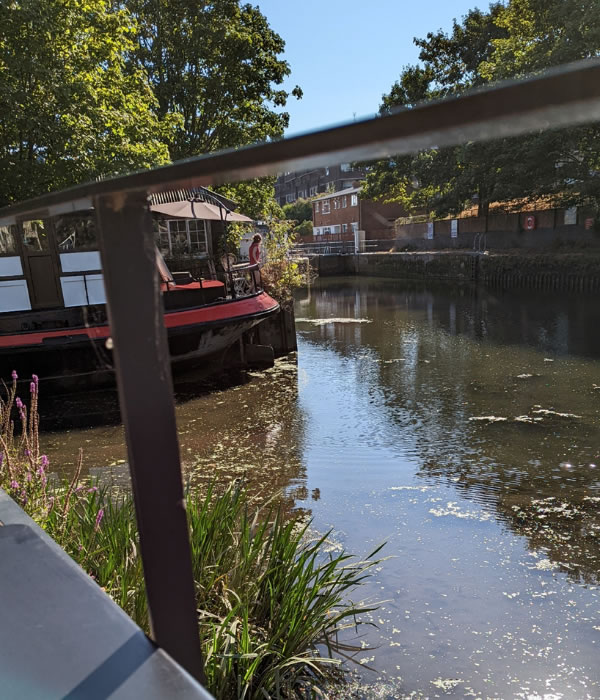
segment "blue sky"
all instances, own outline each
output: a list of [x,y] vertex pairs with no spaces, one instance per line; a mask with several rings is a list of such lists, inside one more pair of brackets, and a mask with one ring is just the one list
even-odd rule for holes
[[424,37],[430,31],[449,30],[455,17],[459,19],[471,9],[478,6],[487,9],[489,1],[467,0],[305,0],[298,2],[287,0],[251,0],[252,4],[258,5],[272,27],[286,42],[284,57],[290,64],[292,73],[284,86],[291,90],[297,83],[305,93],[301,101],[291,98],[286,109],[291,115],[288,135],[343,122],[374,114],[377,110],[383,94],[389,91],[405,64],[417,62],[418,49],[412,42],[413,36]]

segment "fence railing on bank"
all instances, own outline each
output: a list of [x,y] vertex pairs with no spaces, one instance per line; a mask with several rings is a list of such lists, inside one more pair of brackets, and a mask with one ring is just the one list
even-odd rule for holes
[[358,251],[354,241],[352,240],[314,242],[306,243],[299,243],[294,246],[291,252],[292,256],[301,257],[309,255],[353,255],[358,253],[381,252],[385,252],[391,250],[394,245],[394,239],[379,239],[377,240],[366,240],[360,245]]

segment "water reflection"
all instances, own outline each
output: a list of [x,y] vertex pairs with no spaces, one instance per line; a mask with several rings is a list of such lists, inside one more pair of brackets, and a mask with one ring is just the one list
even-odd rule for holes
[[[598,427],[600,400],[598,363],[591,358],[600,356],[600,310],[594,298],[533,296],[529,294],[494,295],[468,290],[457,294],[382,281],[361,279],[347,283],[331,282],[302,305],[300,327],[306,342],[330,346],[340,355],[360,358],[361,371],[352,377],[368,395],[378,395],[385,414],[372,434],[373,443],[389,442],[389,430],[405,441],[410,433],[412,444],[407,451],[419,460],[418,474],[428,482],[445,482],[478,501],[495,507],[496,516],[532,540],[533,549],[547,548],[551,559],[577,581],[598,582],[600,547],[600,518],[596,512],[596,498],[599,494],[600,433]],[[352,319],[364,322],[321,324],[318,319]]]
[[394,698],[413,691],[428,696],[445,688],[444,697],[597,697],[596,646],[600,624],[595,585],[598,581],[598,490],[600,380],[596,358],[600,355],[597,305],[590,298],[458,292],[388,281],[356,279],[324,281],[299,303],[300,367],[311,373],[312,385],[299,396],[308,424],[308,483],[320,486],[327,508],[313,508],[318,523],[336,528],[338,536],[351,551],[387,538],[389,552],[398,558],[387,563],[366,592],[389,600],[374,619],[380,630],[366,639],[379,646],[374,660],[385,682],[376,692]]

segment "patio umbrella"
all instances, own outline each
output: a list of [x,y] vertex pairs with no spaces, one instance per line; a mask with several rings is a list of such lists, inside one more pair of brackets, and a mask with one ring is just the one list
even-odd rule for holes
[[252,222],[252,219],[244,215],[232,211],[222,210],[216,205],[203,202],[194,202],[186,200],[170,203],[151,205],[151,212],[159,213],[170,218],[198,219],[209,220],[224,220],[230,222]]

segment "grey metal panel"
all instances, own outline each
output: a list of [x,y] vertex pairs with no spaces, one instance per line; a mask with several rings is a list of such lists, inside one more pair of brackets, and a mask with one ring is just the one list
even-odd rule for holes
[[155,193],[181,188],[215,185],[290,171],[328,166],[332,163],[374,159],[438,146],[517,135],[534,130],[600,121],[600,59],[590,59],[554,69],[530,79],[509,82],[454,98],[425,104],[408,110],[265,144],[188,159],[169,165],[137,173],[99,181],[42,196],[0,210],[0,218],[28,213],[81,198],[123,191],[140,191]]
[[158,649],[120,608],[5,494],[0,491],[0,596],[0,700],[13,700],[17,698],[52,700],[61,698],[94,700],[102,698],[129,699],[174,698],[211,700],[211,696],[163,651]]

